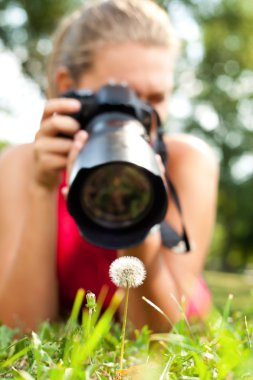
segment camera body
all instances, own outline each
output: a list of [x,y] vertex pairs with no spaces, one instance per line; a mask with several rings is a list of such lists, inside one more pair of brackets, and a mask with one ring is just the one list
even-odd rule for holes
[[64,97],[74,98],[80,101],[81,105],[81,110],[71,115],[74,118],[80,123],[80,128],[89,131],[87,132],[92,132],[89,126],[90,121],[99,115],[111,113],[118,113],[126,115],[139,121],[144,127],[147,134],[149,135],[152,122],[152,115],[155,114],[156,118],[159,119],[159,117],[155,110],[147,103],[140,100],[140,99],[132,89],[126,85],[122,84],[107,84],[100,88],[98,92],[93,92],[89,89],[85,89],[72,90],[64,94]]
[[70,115],[80,123],[80,128],[86,130],[89,135],[88,141],[77,157],[70,174],[67,208],[76,222],[81,233],[85,239],[96,245],[111,249],[127,248],[139,244],[146,236],[154,225],[160,223],[165,216],[168,204],[167,189],[162,176],[155,155],[156,153],[150,144],[149,136],[153,122],[159,123],[159,117],[151,105],[141,101],[132,89],[125,85],[105,85],[95,93],[85,89],[67,92],[64,97],[77,98],[81,103],[81,108],[79,112]]

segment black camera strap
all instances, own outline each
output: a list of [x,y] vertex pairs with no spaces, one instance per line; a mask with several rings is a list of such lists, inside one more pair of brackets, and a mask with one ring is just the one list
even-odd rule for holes
[[[161,224],[161,233],[163,244],[168,247],[179,253],[187,253],[191,251],[191,248],[187,232],[185,226],[182,209],[178,195],[175,187],[168,174],[166,168],[165,176],[170,193],[175,203],[177,209],[179,213],[181,219],[182,229],[182,235],[180,236],[172,227],[168,222],[164,221]],[[156,152],[160,155],[165,168],[167,167],[168,152],[163,138],[163,130],[158,116],[158,122],[157,139],[155,143],[155,148]]]

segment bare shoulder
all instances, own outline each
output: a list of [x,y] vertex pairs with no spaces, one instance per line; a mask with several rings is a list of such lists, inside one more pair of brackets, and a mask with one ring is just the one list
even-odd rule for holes
[[30,160],[32,153],[33,147],[32,149],[32,144],[22,144],[24,145],[10,146],[6,147],[0,154],[0,164],[1,170],[5,164],[13,164],[18,165],[18,166],[26,163]]
[[177,134],[165,135],[164,139],[169,153],[169,166],[174,167],[178,167],[180,166],[186,168],[194,167],[195,169],[199,167],[206,171],[212,171],[214,175],[218,175],[219,169],[218,157],[216,155],[214,150],[205,142],[199,138],[191,135],[180,133],[182,134]]
[[4,178],[3,185],[9,186],[10,184],[14,184],[19,182],[20,185],[29,177],[32,165],[32,155],[33,149],[32,144],[26,144],[22,145],[16,146],[11,146],[6,148],[1,152],[0,157],[0,174],[1,178]]

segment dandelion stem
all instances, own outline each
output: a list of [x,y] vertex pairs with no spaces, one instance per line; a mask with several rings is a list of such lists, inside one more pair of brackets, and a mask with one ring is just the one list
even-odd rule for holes
[[127,316],[128,307],[129,293],[129,284],[127,284],[125,296],[125,300],[123,318],[122,330],[121,341],[121,346],[120,363],[120,370],[124,369],[123,368],[124,347],[125,343],[125,341],[126,326]]
[[87,323],[85,331],[85,339],[87,340],[89,337],[91,330],[91,326],[92,316],[93,310],[91,309],[89,309],[88,314],[88,318],[86,323]]

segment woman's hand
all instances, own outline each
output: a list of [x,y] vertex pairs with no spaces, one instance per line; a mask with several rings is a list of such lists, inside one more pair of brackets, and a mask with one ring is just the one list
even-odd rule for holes
[[84,146],[88,138],[88,134],[85,130],[80,130],[75,134],[73,142],[71,149],[69,153],[67,165],[67,182],[66,180],[67,185],[63,187],[62,187],[61,191],[64,197],[66,198],[68,194],[69,186],[68,186],[70,174],[72,168],[75,160],[76,160],[77,156],[81,150]]
[[[58,99],[51,99],[46,103],[41,122],[40,128],[35,137],[34,150],[34,174],[35,182],[41,186],[48,189],[54,189],[59,185],[61,171],[67,168],[70,168],[78,153],[84,144],[87,138],[87,133],[81,130],[78,122],[69,115],[80,110],[81,103],[75,99],[56,98]],[[70,136],[68,138],[62,136]]]

